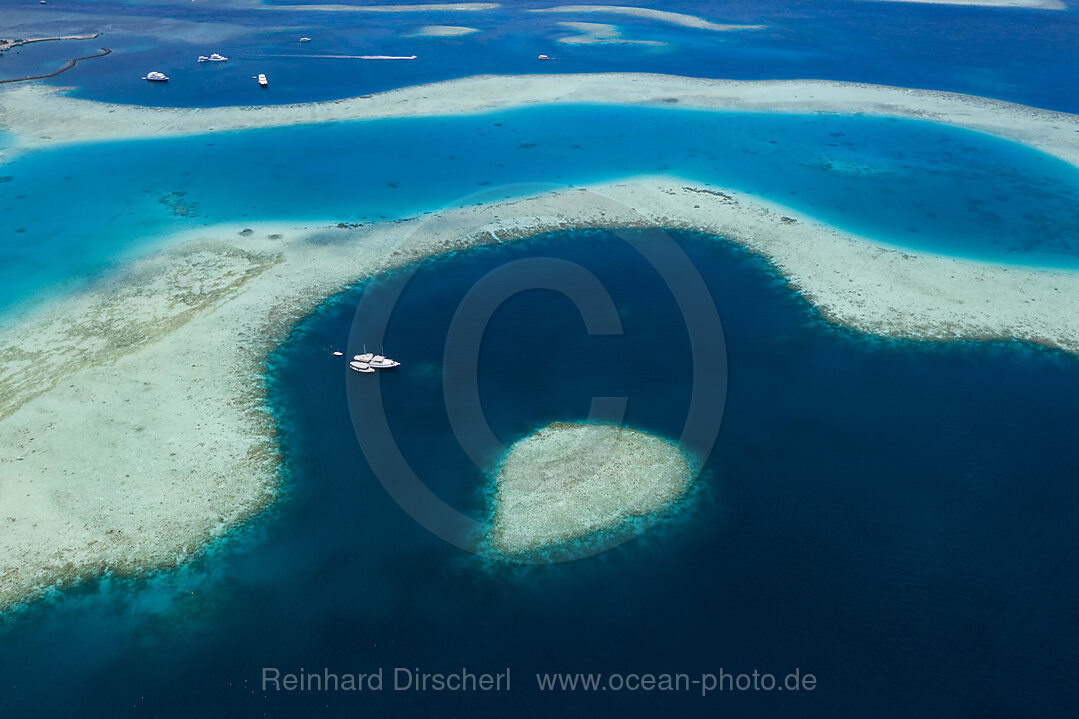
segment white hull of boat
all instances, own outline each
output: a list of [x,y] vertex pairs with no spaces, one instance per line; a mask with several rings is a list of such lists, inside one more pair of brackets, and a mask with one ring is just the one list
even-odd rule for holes
[[398,367],[401,363],[391,359],[382,356],[376,355],[369,361],[369,365],[377,369],[388,369]]

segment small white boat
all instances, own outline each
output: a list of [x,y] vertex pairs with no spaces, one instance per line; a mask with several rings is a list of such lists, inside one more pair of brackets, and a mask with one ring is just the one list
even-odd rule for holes
[[299,42],[303,43],[304,42],[310,42],[312,38],[308,37],[301,37],[299,40]]
[[550,59],[548,55],[542,54],[538,56],[538,60],[548,60]]
[[266,76],[263,72],[257,75],[257,80],[259,85],[264,88],[268,87],[268,81]]
[[356,361],[351,361],[349,367],[354,371],[362,373],[374,373],[375,369],[373,368],[367,363]]
[[387,369],[400,366],[401,363],[381,355],[374,355],[370,361],[369,366],[379,369]]
[[334,351],[332,356],[339,357],[343,356],[344,353],[340,351]]
[[228,60],[228,58],[224,56],[217,53],[213,53],[209,56],[198,56],[198,63],[209,62],[224,62]]
[[151,71],[145,76],[142,79],[149,81],[158,82],[166,82],[170,79],[167,76],[160,72],[155,71]]
[[365,353],[361,354],[354,355],[354,360],[361,362],[371,362],[374,357],[374,353]]

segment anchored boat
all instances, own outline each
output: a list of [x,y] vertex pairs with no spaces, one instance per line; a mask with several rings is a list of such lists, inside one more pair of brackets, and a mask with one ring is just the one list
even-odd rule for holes
[[354,355],[353,359],[350,363],[350,367],[359,372],[369,373],[379,369],[389,369],[397,367],[402,364],[398,361],[388,358],[382,355],[367,352],[365,347],[363,353]]
[[160,72],[155,71],[151,71],[145,76],[142,79],[149,81],[156,82],[166,82],[170,79],[167,76]]
[[377,369],[386,369],[398,367],[401,363],[381,355],[374,355],[368,365]]

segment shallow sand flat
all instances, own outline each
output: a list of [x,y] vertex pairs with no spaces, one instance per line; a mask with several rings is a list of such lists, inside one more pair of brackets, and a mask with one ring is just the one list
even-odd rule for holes
[[[410,87],[370,96],[318,103],[276,106],[191,109],[155,108],[109,104],[67,97],[48,85],[14,85],[0,91],[0,129],[14,133],[21,147],[29,148],[94,140],[198,134],[219,130],[280,126],[352,119],[464,114],[552,103],[668,104],[720,110],[865,114],[921,118],[976,130],[1018,141],[1079,165],[1079,116],[966,95],[870,85],[821,81],[770,81],[750,82],[688,78],[653,74],[584,74],[568,75],[483,76]],[[15,154],[14,147],[0,153]]]
[[418,37],[455,37],[467,35],[479,32],[477,28],[462,26],[433,25],[420,28],[411,35]]
[[656,46],[666,45],[666,42],[650,40],[636,40],[623,38],[620,28],[616,25],[602,23],[580,22],[559,22],[560,26],[576,31],[581,34],[559,38],[558,42],[564,44],[634,44]]
[[638,430],[608,425],[553,423],[514,444],[499,468],[488,540],[494,550],[510,555],[537,550],[618,526],[625,520],[660,512],[684,495],[694,474],[689,459],[675,444]]
[[904,2],[912,2],[930,4],[963,5],[993,7],[1009,7],[1033,9],[1066,10],[1068,6],[1060,0],[877,0],[875,1]]
[[684,27],[716,31],[753,30],[764,29],[763,25],[722,24],[709,21],[701,17],[687,14],[641,7],[606,5],[565,5],[549,8],[530,9],[530,12],[543,13],[586,13],[617,14],[662,22]]
[[[42,307],[0,328],[0,479],[0,608],[39,594],[49,586],[112,569],[125,572],[172,565],[266,506],[277,490],[277,451],[261,376],[263,360],[297,322],[330,295],[371,274],[438,252],[573,227],[661,226],[703,230],[729,238],[764,256],[831,321],[884,336],[941,339],[1021,338],[1079,354],[1079,274],[986,264],[880,246],[748,195],[663,176],[558,191],[512,201],[465,207],[415,219],[353,228],[250,225],[255,232],[243,237],[240,226],[216,226],[177,237],[169,247],[84,291]],[[312,371],[338,372],[347,381],[344,361],[313,355]]]

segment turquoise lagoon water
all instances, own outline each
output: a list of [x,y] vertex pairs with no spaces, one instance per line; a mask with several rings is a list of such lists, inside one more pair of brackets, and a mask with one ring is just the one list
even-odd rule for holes
[[565,185],[611,180],[638,174],[670,174],[744,190],[787,205],[845,229],[896,245],[974,258],[1050,266],[1079,267],[1079,169],[1015,143],[923,121],[867,117],[720,113],[671,108],[571,106],[534,108],[458,117],[361,121],[155,140],[99,143],[30,153],[0,167],[0,305],[9,307],[50,287],[70,285],[160,243],[169,233],[217,222],[279,220],[303,222],[368,222],[390,219],[471,201],[474,193],[514,195],[516,182],[544,182]]

